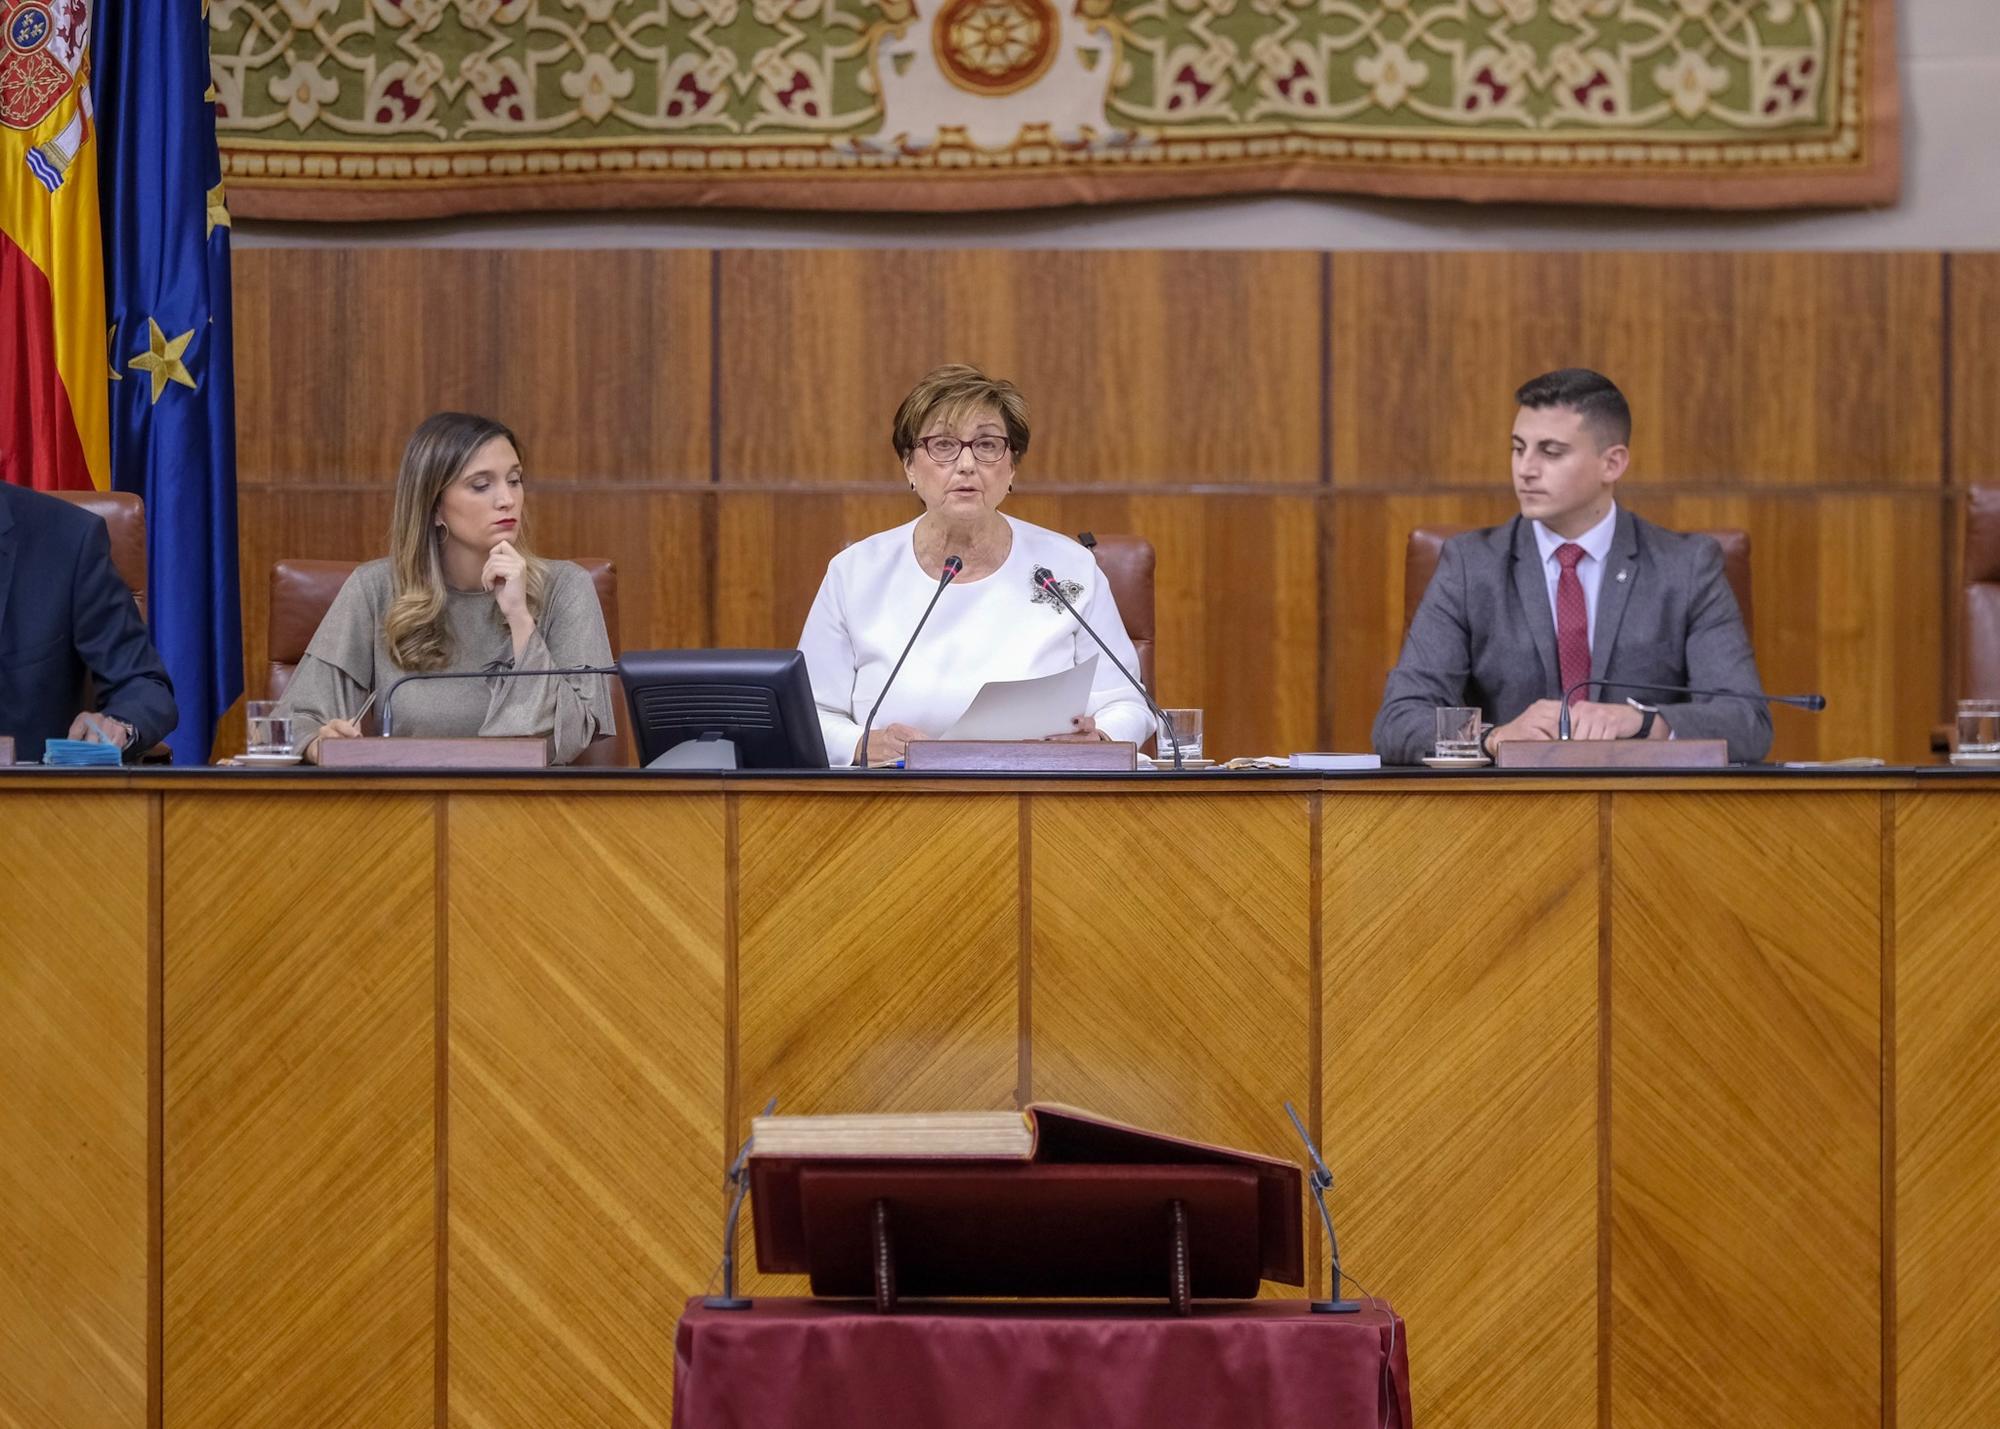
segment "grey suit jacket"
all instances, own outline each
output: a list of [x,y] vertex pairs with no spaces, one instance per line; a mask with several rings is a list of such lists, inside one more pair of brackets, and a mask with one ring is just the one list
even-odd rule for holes
[[[1555,630],[1545,574],[1530,521],[1518,516],[1505,524],[1454,537],[1443,546],[1439,565],[1413,618],[1373,727],[1373,747],[1388,763],[1418,763],[1433,747],[1435,706],[1477,705],[1496,726],[1512,720],[1536,700],[1560,698]],[[1620,508],[1603,575],[1592,630],[1592,675],[1597,678],[1762,693],[1754,656],[1733,594],[1724,577],[1720,547],[1709,537],[1670,532]],[[1587,691],[1578,698],[1618,701],[1629,696],[1658,705],[1676,738],[1726,738],[1732,762],[1755,762],[1765,757],[1773,737],[1769,710],[1762,702],[1696,699],[1615,687]]]

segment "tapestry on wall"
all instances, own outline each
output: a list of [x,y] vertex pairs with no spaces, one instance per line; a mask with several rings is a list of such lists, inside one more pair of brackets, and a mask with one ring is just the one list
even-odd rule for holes
[[500,210],[678,205],[969,210],[1256,191],[1318,191],[1442,197],[1742,208],[1892,202],[1898,175],[1892,0],[211,0],[211,53],[227,179],[239,214],[300,218],[382,218]]

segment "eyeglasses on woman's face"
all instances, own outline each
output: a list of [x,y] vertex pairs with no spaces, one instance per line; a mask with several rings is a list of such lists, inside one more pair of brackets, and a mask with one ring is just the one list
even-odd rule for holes
[[970,447],[975,460],[982,464],[994,464],[1003,459],[1009,451],[1009,444],[1003,436],[984,435],[965,441],[951,435],[933,435],[919,438],[918,442],[932,461],[942,466],[954,463],[964,448]]

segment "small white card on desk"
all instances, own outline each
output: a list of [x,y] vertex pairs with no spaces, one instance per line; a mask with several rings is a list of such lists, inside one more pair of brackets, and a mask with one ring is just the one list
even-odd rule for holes
[[1020,680],[987,682],[951,728],[938,737],[948,741],[1013,740],[1036,739],[1073,732],[1073,719],[1086,712],[1098,660],[1094,655],[1072,668],[1049,675]]
[[1357,771],[1378,770],[1381,766],[1380,756],[1372,753],[1361,754],[1302,752],[1293,752],[1287,759],[1287,768],[1314,771]]

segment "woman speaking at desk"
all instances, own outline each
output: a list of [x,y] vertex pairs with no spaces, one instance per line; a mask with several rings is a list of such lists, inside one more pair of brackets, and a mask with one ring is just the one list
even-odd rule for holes
[[[1130,669],[1138,662],[1108,585],[1088,550],[1065,536],[1000,514],[1030,440],[1026,402],[1014,384],[951,364],[927,374],[901,403],[891,437],[909,486],[925,508],[914,521],[859,541],[832,559],[800,637],[831,763],[859,763],[861,728],[954,555],[964,566],[944,591],[875,719],[866,755],[871,766],[895,761],[911,740],[935,737],[949,728],[987,681],[1025,679],[1071,668],[1099,651],[1066,610],[1035,582],[1037,567],[1050,570],[1069,600]],[[1066,739],[1143,741],[1152,735],[1150,712],[1109,661],[1100,658],[1086,710]]]
[[[518,441],[504,425],[483,417],[446,411],[427,418],[411,437],[403,455],[394,498],[389,557],[360,565],[345,582],[311,641],[283,698],[305,758],[316,761],[322,740],[359,736],[359,715],[372,696],[387,698],[390,685],[407,672],[444,671],[467,673],[609,665],[613,659],[592,579],[580,566],[533,556],[524,535],[525,489]],[[614,729],[607,684],[602,676],[552,676],[544,678],[414,680],[395,694],[393,729],[414,736],[553,736],[555,763],[570,763],[596,736]]]

